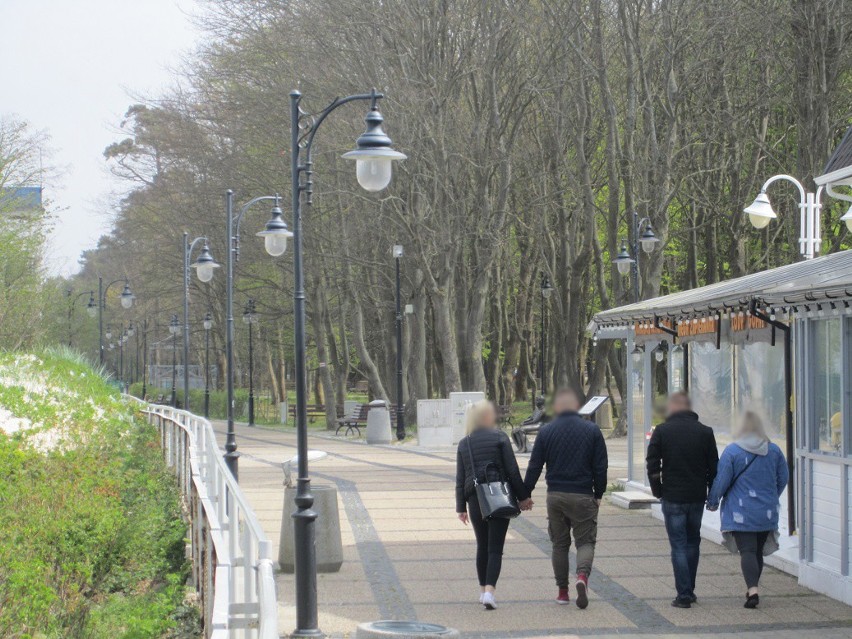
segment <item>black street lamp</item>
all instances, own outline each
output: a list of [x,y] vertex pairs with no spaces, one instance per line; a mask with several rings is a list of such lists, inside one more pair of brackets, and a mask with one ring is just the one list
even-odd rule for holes
[[540,341],[539,371],[540,373],[540,397],[546,398],[546,332],[545,318],[546,308],[545,304],[552,294],[553,288],[547,275],[543,274],[541,284]]
[[142,400],[147,402],[147,357],[148,353],[147,340],[148,328],[147,317],[143,321],[143,356],[142,379]]
[[265,249],[269,255],[275,257],[285,254],[287,242],[293,236],[283,218],[279,196],[258,196],[243,205],[235,217],[234,212],[234,191],[230,189],[226,191],[226,236],[228,240],[228,247],[226,265],[226,352],[227,432],[224,458],[234,478],[238,478],[238,454],[234,424],[234,360],[233,351],[234,335],[233,300],[234,262],[239,256],[240,223],[251,206],[262,201],[273,201],[271,215],[263,230],[256,235],[264,238]]
[[383,119],[376,102],[383,96],[375,91],[335,99],[318,114],[305,113],[300,106],[302,94],[295,90],[290,93],[291,117],[291,173],[294,259],[294,308],[296,415],[298,470],[296,504],[297,510],[294,514],[294,532],[296,595],[296,628],[291,635],[295,637],[317,637],[323,635],[318,628],[315,529],[316,512],[312,510],[314,499],[310,491],[308,460],[307,390],[306,369],[305,298],[301,230],[303,193],[306,207],[312,204],[313,182],[312,144],[319,128],[331,112],[343,105],[355,101],[370,101],[370,109],[366,117],[367,130],[358,138],[355,149],[342,156],[356,161],[356,179],[365,190],[373,192],[383,190],[390,183],[393,161],[405,159],[405,155],[391,149],[392,142],[382,129]]
[[177,335],[180,329],[180,322],[177,314],[173,314],[172,318],[169,325],[169,329],[173,342],[172,384],[171,399],[171,404],[173,408],[177,408],[176,382],[177,364],[176,356],[177,348]]
[[[75,307],[78,300],[85,295],[89,295],[89,301],[86,308],[89,317],[93,317],[97,309],[94,299],[94,291],[84,291],[74,296],[69,306],[68,315],[68,346],[72,347],[73,330],[72,325],[72,321]],[[69,288],[66,293],[69,298],[73,296],[73,291]]]
[[253,299],[249,299],[244,309],[243,320],[248,326],[249,366],[249,387],[248,410],[248,426],[255,426],[253,374],[253,334],[252,327],[257,321],[255,302]]
[[123,391],[124,388],[124,345],[127,339],[127,335],[125,331],[118,335],[119,353],[119,357],[118,380]]
[[403,383],[402,323],[403,319],[401,304],[401,292],[400,261],[404,253],[402,245],[394,245],[393,250],[393,255],[395,259],[395,281],[396,285],[395,302],[396,357],[397,377],[396,383],[397,389],[397,438],[400,442],[406,437]]
[[632,253],[628,250],[627,241],[623,240],[618,256],[613,261],[622,277],[632,271],[634,303],[640,301],[639,260],[640,254],[639,247],[641,243],[642,251],[648,254],[654,251],[660,240],[656,237],[651,224],[650,218],[646,217],[640,220],[637,212],[633,211],[632,216],[632,224],[630,238],[632,245]]
[[210,398],[209,373],[210,369],[209,356],[209,349],[210,331],[213,325],[212,316],[211,312],[207,312],[203,321],[203,326],[205,333],[205,388],[204,411],[204,417],[209,419],[209,402]]
[[[194,268],[199,281],[206,283],[211,281],[215,271],[220,265],[215,262],[210,251],[207,238],[203,236],[197,237],[190,242],[188,237],[188,233],[184,232],[183,237],[184,261],[183,277],[184,291],[184,307],[183,326],[184,342],[183,347],[184,355],[183,384],[184,404],[183,409],[189,411],[189,346],[190,342],[189,327],[189,302],[190,268]],[[190,263],[193,250],[202,241],[203,246],[195,263]]]
[[[126,278],[113,280],[104,287],[103,280],[99,275],[98,280],[98,310],[99,332],[99,361],[102,366],[104,362],[104,349],[103,314],[106,303],[106,298],[109,288],[113,285],[119,282],[124,282],[124,288],[119,297],[122,308],[126,310],[131,308],[135,299],[135,296],[130,289],[129,282]],[[87,311],[92,307],[88,306]]]

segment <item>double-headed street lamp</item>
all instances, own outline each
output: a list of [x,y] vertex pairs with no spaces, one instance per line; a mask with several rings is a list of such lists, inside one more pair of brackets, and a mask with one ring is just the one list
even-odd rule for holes
[[[177,370],[177,362],[176,358],[177,346],[177,336],[180,330],[180,322],[177,314],[174,313],[169,324],[169,330],[173,343],[172,381],[171,404],[173,408],[177,408],[177,401],[176,386],[177,380],[176,376]],[[186,364],[184,361],[184,367]]]
[[319,113],[309,114],[301,109],[302,94],[295,90],[290,93],[291,117],[291,178],[293,217],[295,358],[296,414],[298,469],[296,504],[297,510],[294,514],[294,532],[296,595],[296,628],[292,634],[296,637],[316,637],[322,634],[318,628],[315,529],[316,512],[312,510],[314,499],[311,494],[308,470],[307,389],[306,370],[305,297],[301,232],[303,193],[306,207],[312,204],[313,182],[312,145],[318,129],[328,116],[339,107],[352,101],[370,101],[370,109],[366,117],[367,130],[357,139],[356,149],[342,156],[356,161],[356,179],[364,189],[371,192],[382,191],[391,181],[393,161],[405,159],[405,155],[392,149],[392,142],[382,129],[383,118],[376,103],[383,96],[375,91],[335,99]]
[[240,225],[244,215],[254,204],[263,201],[274,201],[270,217],[264,229],[255,235],[264,238],[265,249],[270,256],[275,257],[283,255],[287,247],[287,242],[293,235],[283,218],[279,196],[258,196],[243,205],[235,217],[234,212],[234,191],[229,189],[226,193],[226,236],[228,240],[226,267],[226,354],[227,428],[225,461],[234,478],[238,477],[238,455],[234,425],[234,360],[233,351],[234,335],[233,298],[234,264],[239,254]]
[[[99,275],[98,280],[98,310],[99,332],[99,361],[101,365],[104,363],[104,348],[103,313],[105,309],[106,302],[106,298],[109,288],[113,285],[120,282],[124,282],[124,287],[122,292],[119,297],[122,308],[126,310],[131,308],[135,299],[135,296],[130,289],[129,282],[126,278],[113,280],[104,287],[103,280]],[[86,310],[91,314],[91,301]]]
[[397,378],[396,382],[397,398],[397,439],[400,441],[404,440],[406,434],[403,386],[403,364],[402,341],[402,324],[403,318],[401,304],[401,285],[400,262],[403,255],[403,245],[394,245],[393,250],[393,255],[395,259],[395,278],[396,282],[395,307],[396,351]]
[[[763,185],[760,192],[752,204],[744,209],[752,225],[759,230],[768,226],[770,222],[778,217],[772,207],[766,191],[774,182],[784,180],[795,185],[799,193],[800,226],[799,249],[805,259],[812,259],[821,250],[821,217],[823,186],[819,186],[815,193],[807,192],[801,182],[794,177],[784,174],[779,174],[768,179]],[[852,233],[852,206],[840,219]],[[848,196],[835,192],[830,184],[827,187],[827,192],[834,197],[848,201]]]
[[210,331],[213,326],[212,314],[207,312],[203,321],[203,326],[205,333],[205,388],[204,411],[204,417],[209,418],[210,383],[209,374],[210,369],[209,356],[209,351]]
[[540,333],[540,350],[539,361],[540,383],[540,397],[546,398],[546,337],[545,324],[546,302],[551,296],[554,289],[547,275],[542,273],[541,285],[540,292],[541,292]]
[[620,275],[625,276],[632,271],[633,283],[634,302],[638,302],[640,298],[639,263],[640,256],[639,245],[646,254],[652,253],[660,241],[654,232],[649,218],[645,217],[640,220],[637,212],[633,211],[632,216],[632,226],[629,240],[632,242],[632,253],[628,250],[627,241],[623,241],[618,255],[613,261]]
[[257,321],[255,301],[253,299],[249,299],[244,309],[243,320],[248,326],[249,365],[249,387],[248,410],[248,423],[250,427],[255,425],[253,373],[253,334],[252,327]]
[[[189,346],[190,340],[189,317],[189,302],[190,268],[194,268],[199,281],[206,283],[211,281],[215,271],[220,265],[215,262],[210,251],[207,238],[203,236],[197,237],[190,242],[187,232],[183,233],[183,246],[184,258],[183,262],[184,308],[183,324],[184,342],[183,346],[184,356],[184,371],[183,378],[184,404],[183,409],[189,411]],[[202,241],[203,245],[196,262],[191,264],[191,258],[194,248]]]

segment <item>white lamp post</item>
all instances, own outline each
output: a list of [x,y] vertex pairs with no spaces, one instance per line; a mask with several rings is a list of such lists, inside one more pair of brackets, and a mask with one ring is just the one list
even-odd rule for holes
[[[777,215],[773,208],[766,192],[769,186],[778,180],[785,180],[795,185],[799,192],[800,226],[799,249],[805,259],[812,259],[821,249],[821,231],[820,222],[822,186],[818,187],[816,193],[807,192],[801,182],[794,177],[784,174],[779,174],[768,179],[763,185],[760,192],[752,204],[744,209],[752,225],[759,229],[767,227],[773,219],[777,219]],[[850,224],[845,218],[852,219],[848,212],[842,219]]]

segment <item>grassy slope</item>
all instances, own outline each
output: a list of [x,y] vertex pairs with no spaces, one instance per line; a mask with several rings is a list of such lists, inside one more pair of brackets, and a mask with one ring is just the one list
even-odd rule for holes
[[48,351],[37,356],[14,353],[0,353],[0,432],[0,448],[0,582],[0,637],[87,637],[134,638],[180,636],[186,571],[184,552],[185,524],[181,521],[179,499],[173,478],[162,464],[156,432],[138,420],[110,386],[85,363],[66,353]]

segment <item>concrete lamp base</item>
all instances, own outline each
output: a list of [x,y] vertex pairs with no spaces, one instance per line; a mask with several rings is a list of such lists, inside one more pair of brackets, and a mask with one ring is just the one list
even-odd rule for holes
[[[343,554],[340,523],[338,507],[337,489],[333,486],[311,485],[311,492],[314,497],[313,509],[317,514],[316,525],[316,544],[317,572],[322,573],[339,572],[343,562]],[[295,503],[296,487],[285,487],[279,550],[279,565],[283,573],[293,573],[295,558],[293,514],[298,510]]]

